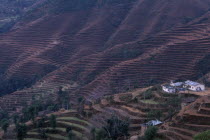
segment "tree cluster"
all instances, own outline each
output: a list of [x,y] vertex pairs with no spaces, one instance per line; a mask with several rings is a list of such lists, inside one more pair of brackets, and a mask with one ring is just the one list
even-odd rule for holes
[[129,120],[122,120],[115,116],[112,117],[106,121],[106,125],[103,127],[99,129],[92,128],[94,129],[91,130],[92,138],[94,140],[116,140],[120,138],[122,139],[126,139],[129,135],[128,131],[129,129]]

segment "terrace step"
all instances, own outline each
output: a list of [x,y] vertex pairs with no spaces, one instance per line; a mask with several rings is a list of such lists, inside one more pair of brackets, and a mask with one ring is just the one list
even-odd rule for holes
[[179,125],[183,127],[181,128],[185,128],[192,131],[201,132],[205,131],[210,129],[210,126],[209,125],[205,125],[193,124],[186,123],[182,125]]
[[192,140],[192,137],[186,136],[173,131],[165,130],[163,130],[159,133],[162,133],[167,136],[169,136],[177,140]]
[[189,130],[181,128],[175,127],[171,127],[171,125],[168,129],[171,131],[174,131],[181,134],[192,137],[197,133],[194,131]]

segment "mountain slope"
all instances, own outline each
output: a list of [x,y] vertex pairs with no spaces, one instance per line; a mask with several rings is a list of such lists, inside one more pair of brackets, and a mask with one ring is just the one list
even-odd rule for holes
[[[157,1],[139,0],[134,1],[126,0],[121,1],[117,0],[113,1],[93,1],[92,5],[83,7],[84,1],[79,1],[78,8],[66,11],[65,8],[58,6],[58,11],[50,11],[55,6],[45,2],[41,7],[33,9],[28,15],[40,15],[28,20],[27,14],[24,18],[18,25],[19,27],[5,34],[2,34],[0,38],[0,63],[1,67],[0,74],[1,79],[0,84],[1,95],[14,93],[0,98],[1,104],[7,99],[8,103],[0,107],[10,110],[14,104],[19,105],[24,101],[30,102],[30,97],[39,92],[54,93],[59,86],[70,84],[72,82],[77,84],[77,87],[68,90],[74,101],[79,95],[84,96],[89,100],[103,96],[105,94],[112,94],[125,91],[133,88],[147,86],[151,84],[164,82],[168,80],[179,78],[184,78],[189,79],[196,78],[198,72],[196,68],[198,62],[204,58],[210,52],[209,41],[209,1],[205,0],[201,1],[193,0]],[[23,97],[25,95],[26,97],[19,100],[18,96]],[[46,14],[40,11],[46,9]],[[10,104],[13,100],[17,101],[13,104]],[[33,89],[37,89],[36,93]],[[54,91],[47,91],[52,89]]]
[[[10,30],[13,26],[26,11],[38,3],[39,3],[39,0],[4,0],[0,0],[0,33],[6,32]],[[40,0],[41,1],[43,0]]]

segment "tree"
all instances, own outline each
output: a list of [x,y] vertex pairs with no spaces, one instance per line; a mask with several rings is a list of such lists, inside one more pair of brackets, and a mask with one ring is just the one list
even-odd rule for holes
[[71,129],[68,133],[68,140],[75,140],[75,135]]
[[85,99],[83,97],[79,97],[77,100],[78,102],[78,106],[77,110],[80,115],[83,115],[84,113],[84,109]]
[[41,119],[37,121],[37,126],[38,128],[42,128],[44,125],[46,119],[43,117]]
[[18,122],[19,116],[16,114],[14,114],[13,118],[13,122],[16,124]]
[[148,112],[147,117],[150,119],[159,119],[159,121],[162,116],[162,111],[160,110],[152,110]]
[[127,136],[129,136],[128,132],[129,128],[129,123],[128,119],[126,120],[120,120],[118,117],[114,116],[112,117],[111,118],[107,120],[107,124],[103,127],[99,129],[97,129],[93,128],[91,131],[92,138],[90,139],[95,140],[116,140],[120,138],[128,139],[127,138]]
[[179,97],[171,97],[173,98],[168,98],[167,102],[166,100],[166,105],[169,107],[173,108],[176,107],[180,107],[181,102],[181,98]]
[[149,127],[147,130],[146,130],[144,135],[146,136],[144,136],[146,140],[153,140],[157,134],[158,128],[154,126]]
[[41,129],[40,130],[40,134],[41,138],[46,139],[47,138],[46,131],[47,130]]
[[54,130],[56,127],[56,116],[55,115],[51,115],[50,118],[50,125]]
[[78,103],[80,103],[85,99],[82,97],[80,97],[77,99]]
[[4,120],[1,124],[1,127],[4,131],[6,133],[9,126],[9,121],[8,120]]
[[9,116],[7,112],[3,110],[0,110],[0,120],[5,119],[7,119]]
[[97,129],[93,128],[91,130],[91,139],[94,140],[95,140],[96,134],[96,130]]
[[108,137],[110,136],[108,136],[106,131],[103,129],[96,129],[95,134],[95,140],[109,140],[110,139],[111,140],[111,138]]
[[66,129],[66,133],[70,133],[68,132],[72,131],[72,127],[69,127],[69,125]]
[[113,139],[115,140],[119,138],[120,137],[125,137],[129,136],[128,129],[129,131],[129,121],[127,120],[123,121],[125,120],[120,120],[118,117],[114,116],[112,117],[111,118],[107,120],[107,124],[104,128],[107,133],[108,137]]
[[62,90],[62,87],[59,87],[59,89],[57,93],[58,95],[57,99],[58,103],[62,106],[60,107],[63,108],[69,110],[70,106],[69,99],[70,101],[70,98],[68,92]]
[[151,99],[153,96],[153,92],[151,88],[143,92],[144,98],[144,100],[149,99]]
[[23,140],[27,134],[27,126],[24,124],[16,124],[17,140],[18,139],[19,140]]

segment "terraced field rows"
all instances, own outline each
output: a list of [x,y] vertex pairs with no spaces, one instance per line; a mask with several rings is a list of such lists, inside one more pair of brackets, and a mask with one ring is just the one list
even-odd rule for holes
[[66,87],[68,88],[68,92],[75,89],[74,85],[72,88],[70,84],[70,88],[69,86],[69,82],[68,84],[64,83],[63,84],[59,83],[46,83],[39,85],[37,82],[37,85],[36,85],[32,88],[19,91],[13,93],[2,97],[0,97],[0,102],[1,106],[0,107],[1,109],[10,112],[8,113],[21,112],[22,108],[26,106],[26,105],[30,105],[33,98],[48,99],[55,100],[57,96],[56,93],[58,90],[60,86]]
[[[93,108],[97,113],[94,113],[90,120],[91,123],[95,125],[93,126],[103,126],[106,122],[106,120],[113,116],[116,116],[124,120],[129,119],[130,124],[129,129],[129,133],[132,135],[140,135],[141,133],[141,125],[139,124],[142,124],[146,122],[152,118],[148,118],[148,109],[153,110],[161,110],[163,113],[163,117],[166,115],[164,115],[167,111],[168,113],[168,109],[164,107],[160,104],[152,104],[144,103],[140,101],[137,103],[127,102],[119,100],[119,98],[116,98],[122,96],[126,93],[122,94],[118,94],[114,96],[113,101],[107,102],[107,99],[102,99],[100,103],[99,104],[95,104],[94,103]],[[143,92],[142,90],[139,91]]]
[[[56,119],[57,125],[55,131],[54,129],[50,127],[50,125],[48,121],[45,122],[44,127],[43,127],[40,129],[46,130],[46,136],[51,139],[54,140],[68,140],[68,135],[66,131],[66,128],[71,127],[72,129],[72,133],[74,134],[75,138],[83,140],[87,140],[89,136],[91,128],[92,128],[92,124],[91,124],[87,121],[86,120],[81,118],[76,114],[70,112],[70,113],[59,114],[59,115]],[[43,139],[40,134],[37,128],[32,128],[27,134],[27,138],[25,138],[25,140],[36,139]]]
[[209,105],[210,101],[210,97],[208,96],[204,96],[199,99],[194,103],[190,104],[187,108],[181,111],[178,115],[174,117],[172,123],[169,124],[169,123],[162,126],[162,131],[159,133],[169,140],[176,140],[174,139],[181,140],[192,140],[195,135],[199,133],[210,129],[210,125],[209,121],[210,117],[210,107]]

